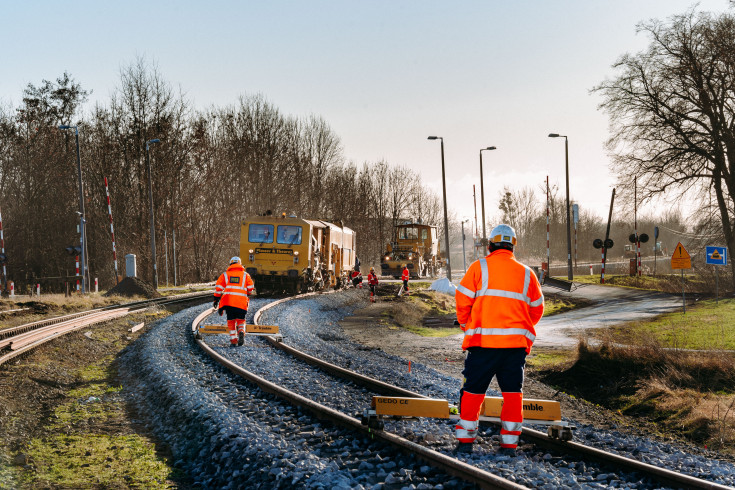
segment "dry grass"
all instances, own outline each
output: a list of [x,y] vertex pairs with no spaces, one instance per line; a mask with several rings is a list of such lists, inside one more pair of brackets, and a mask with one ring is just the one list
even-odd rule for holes
[[541,376],[546,382],[584,399],[654,423],[656,428],[669,434],[676,434],[698,444],[735,455],[735,358],[732,353],[721,351],[707,352],[666,349],[653,340],[632,345],[621,345],[606,341],[594,347],[581,340],[576,359],[565,364],[542,368]]

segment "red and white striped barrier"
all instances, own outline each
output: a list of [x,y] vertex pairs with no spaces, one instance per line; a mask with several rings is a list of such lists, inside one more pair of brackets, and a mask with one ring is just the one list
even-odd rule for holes
[[[79,278],[80,276],[80,259],[78,255],[77,255],[75,261],[76,259],[76,277]],[[80,289],[80,281],[78,278],[76,281],[76,290],[79,291]]]
[[109,191],[107,178],[105,177],[104,179],[109,218],[112,241],[113,254],[115,275],[116,282],[117,284],[118,272],[118,265],[116,253],[116,248],[114,230],[113,221]]
[[10,284],[10,297],[14,297],[15,296],[14,291],[14,282],[11,281]]
[[40,297],[40,283],[37,283],[36,286],[36,295]]

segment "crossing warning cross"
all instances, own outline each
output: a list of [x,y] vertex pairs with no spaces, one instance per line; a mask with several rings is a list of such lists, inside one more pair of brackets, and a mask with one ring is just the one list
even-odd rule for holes
[[674,250],[674,252],[671,258],[671,269],[691,269],[691,257],[687,251],[680,242],[679,242]]

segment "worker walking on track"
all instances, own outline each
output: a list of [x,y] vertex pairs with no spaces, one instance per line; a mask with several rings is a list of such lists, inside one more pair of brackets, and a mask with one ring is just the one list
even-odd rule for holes
[[404,264],[403,267],[402,278],[403,284],[403,288],[404,290],[406,295],[410,295],[409,288],[409,283],[408,283],[410,276],[410,274],[406,264]]
[[227,313],[227,324],[230,335],[230,347],[243,346],[244,340],[245,317],[248,309],[249,297],[253,293],[254,284],[252,279],[241,264],[241,259],[236,256],[230,259],[230,264],[226,271],[218,278],[215,288],[213,306],[219,309],[219,314]]
[[517,241],[514,229],[505,223],[492,229],[489,239],[489,255],[471,264],[455,293],[457,318],[464,333],[462,348],[467,352],[463,373],[465,380],[460,393],[460,420],[456,426],[457,452],[471,452],[477,434],[479,414],[490,382],[495,375],[503,397],[500,435],[502,452],[515,453],[521,432],[523,419],[523,397],[522,392],[526,356],[530,351],[536,335],[535,327],[544,312],[544,298],[537,278],[531,269],[516,260],[512,251]]
[[375,297],[376,287],[378,283],[378,279],[373,267],[371,267],[368,276],[368,283],[370,291],[370,302],[375,302],[376,301]]

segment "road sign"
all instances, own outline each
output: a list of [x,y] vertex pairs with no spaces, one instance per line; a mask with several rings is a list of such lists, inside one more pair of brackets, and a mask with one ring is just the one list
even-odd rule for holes
[[671,258],[671,269],[691,269],[691,257],[680,242],[677,245]]
[[706,264],[713,265],[727,265],[727,247],[711,246],[706,246]]

